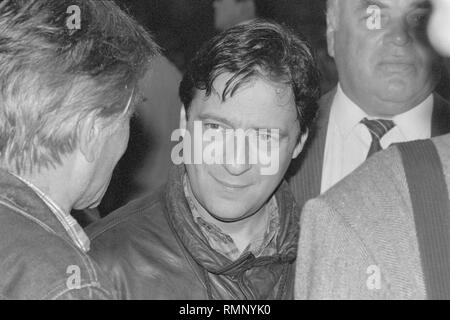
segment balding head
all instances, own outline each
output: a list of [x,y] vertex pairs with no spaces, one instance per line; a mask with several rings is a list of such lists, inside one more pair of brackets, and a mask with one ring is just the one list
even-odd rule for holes
[[435,88],[438,72],[434,72],[433,68],[438,67],[436,63],[436,55],[426,38],[426,23],[430,11],[429,0],[353,0],[349,1],[327,0],[327,33],[328,53],[335,59],[339,77],[339,82],[346,95],[370,115],[380,117],[391,117],[405,112],[418,105],[428,97]]

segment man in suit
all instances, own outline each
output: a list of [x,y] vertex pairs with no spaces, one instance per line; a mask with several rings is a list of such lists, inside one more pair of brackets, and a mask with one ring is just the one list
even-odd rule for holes
[[450,108],[446,102],[434,92],[440,73],[440,59],[435,51],[430,47],[426,38],[425,23],[429,9],[429,1],[401,0],[370,1],[364,0],[343,1],[335,0],[328,0],[327,23],[327,37],[329,54],[335,59],[339,76],[339,82],[336,88],[322,97],[315,131],[304,155],[297,159],[290,170],[292,190],[300,207],[306,202],[327,190],[355,169],[374,153],[394,143],[424,139],[449,133]]
[[[302,216],[296,278],[296,299],[450,299],[450,196],[448,191],[450,183],[450,134],[432,139],[400,144],[373,157],[340,183],[320,197],[306,204]],[[429,31],[431,41],[441,53],[450,56],[450,3],[446,0],[434,0],[435,12],[431,19]]]

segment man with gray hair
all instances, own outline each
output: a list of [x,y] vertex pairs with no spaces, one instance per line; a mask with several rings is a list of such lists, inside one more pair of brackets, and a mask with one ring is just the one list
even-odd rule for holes
[[291,169],[291,186],[300,208],[307,201],[326,191],[359,166],[376,152],[396,143],[430,138],[448,133],[450,129],[450,109],[448,103],[434,92],[441,70],[440,59],[426,38],[426,22],[431,8],[428,0],[353,0],[349,1],[329,0],[327,18],[327,38],[329,55],[334,58],[337,66],[339,82],[336,88],[321,98],[316,130],[303,156],[297,159],[295,164]]
[[9,299],[108,299],[116,296],[108,280],[87,254],[90,244],[88,237],[70,214],[72,209],[82,209],[98,205],[107,187],[114,167],[126,149],[129,133],[129,120],[133,110],[137,89],[135,85],[158,49],[151,37],[112,1],[74,0],[8,0],[0,2],[0,267],[0,298]]

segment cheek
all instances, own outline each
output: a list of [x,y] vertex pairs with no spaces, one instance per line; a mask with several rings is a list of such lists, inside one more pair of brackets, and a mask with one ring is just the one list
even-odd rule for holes
[[358,74],[371,72],[379,54],[379,35],[366,31],[350,31],[345,33],[336,39],[337,43],[336,42],[337,52],[336,51],[337,58],[338,68],[345,69],[340,72],[347,73],[353,73]]

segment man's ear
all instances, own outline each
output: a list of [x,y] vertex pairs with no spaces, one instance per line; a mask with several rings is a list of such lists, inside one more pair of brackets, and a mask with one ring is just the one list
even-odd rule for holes
[[78,121],[77,128],[78,137],[79,141],[79,146],[80,150],[84,157],[86,161],[92,163],[97,158],[99,153],[101,149],[100,143],[102,143],[100,137],[102,133],[102,129],[94,114],[90,114],[82,119]]
[[298,142],[294,150],[292,158],[293,159],[297,158],[303,149],[307,140],[309,133],[309,131],[306,131],[301,137]]
[[187,116],[186,109],[184,105],[182,105],[180,111],[180,124],[179,128],[182,129],[186,130],[187,126]]
[[335,58],[335,39],[337,27],[337,19],[336,12],[331,13],[327,14],[327,33],[326,31],[327,44],[328,54],[333,58]]

